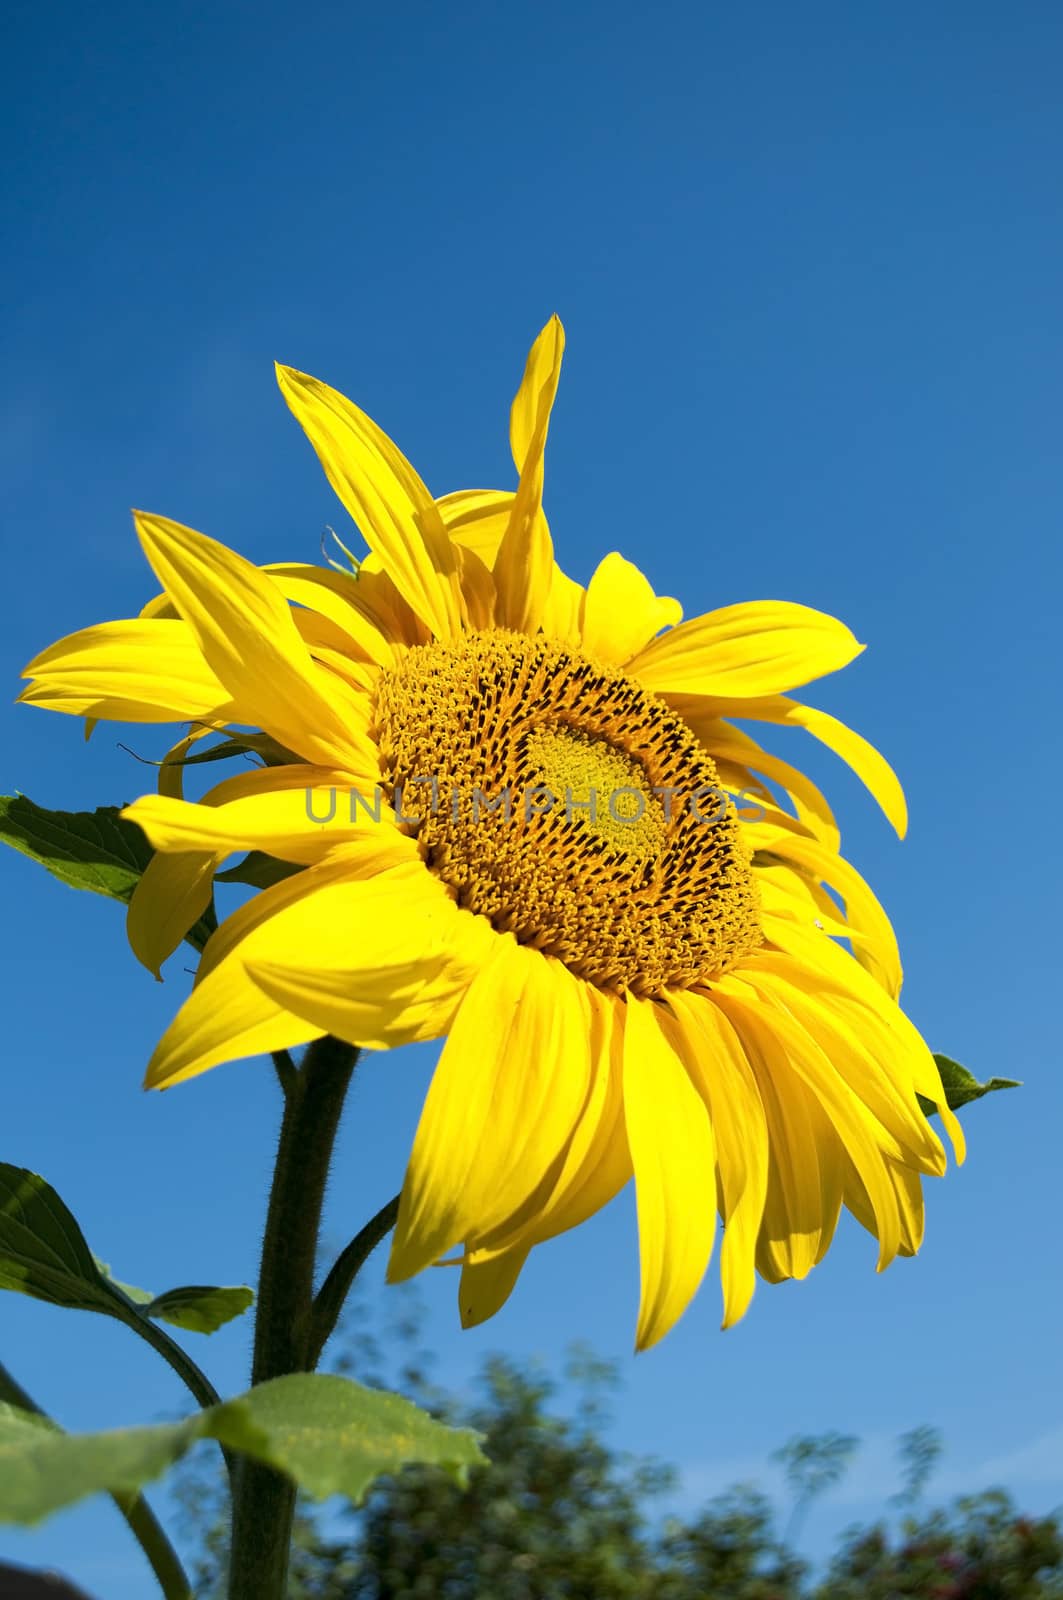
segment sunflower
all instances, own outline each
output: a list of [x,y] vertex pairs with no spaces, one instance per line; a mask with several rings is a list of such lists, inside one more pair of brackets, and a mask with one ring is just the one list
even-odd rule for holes
[[[27,667],[26,701],[93,719],[193,724],[164,761],[159,789],[126,808],[157,851],[129,906],[129,936],[137,956],[155,973],[210,901],[214,876],[232,852],[260,852],[274,879],[224,921],[207,943],[193,988],[150,1059],[147,1086],[170,1086],[224,1061],[302,1044],[325,1034],[377,1049],[446,1036],[409,1158],[388,1271],[398,1281],[459,1250],[461,1320],[478,1324],[507,1300],[531,1247],[591,1217],[634,1176],[642,1272],[637,1346],[652,1346],[680,1317],[706,1272],[720,1215],[724,1326],[744,1315],[757,1275],[801,1279],[828,1249],[843,1205],[878,1239],[878,1268],[919,1248],[923,1230],[922,1175],[942,1173],[946,1154],[918,1099],[934,1103],[962,1160],[962,1139],[928,1048],[897,1004],[901,973],[892,928],[870,889],[840,854],[837,826],[821,791],[734,726],[734,718],[801,726],[833,748],[865,781],[899,832],[905,823],[902,791],[882,756],[843,724],[790,698],[790,690],[846,665],[862,648],[841,622],[781,600],[732,605],[689,620],[620,554],[607,554],[584,589],[557,567],[542,504],[544,451],[565,341],[556,317],[535,340],[510,416],[516,491],[466,490],[435,500],[394,442],[343,395],[297,370],[278,368],[281,391],[370,550],[352,573],[297,564],[258,568],[213,539],[157,515],[135,514],[137,534],[163,592],[135,619],[102,623],[54,644]],[[262,761],[187,802],[180,781],[193,744],[214,732]]]

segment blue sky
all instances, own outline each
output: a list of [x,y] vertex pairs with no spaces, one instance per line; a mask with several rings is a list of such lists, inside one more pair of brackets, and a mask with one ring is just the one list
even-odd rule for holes
[[[923,1421],[948,1437],[943,1488],[1002,1478],[1033,1509],[1063,1502],[1058,1216],[1058,945],[1047,822],[1058,777],[1057,710],[1063,232],[1059,9],[1046,4],[885,7],[560,6],[521,6],[21,6],[8,30],[0,135],[6,195],[2,266],[6,384],[0,403],[0,475],[8,602],[1,655],[12,698],[24,660],[65,631],[134,612],[154,590],[128,519],[137,504],[219,535],[256,560],[316,559],[323,525],[345,520],[273,385],[274,357],[320,375],[358,399],[400,442],[434,490],[511,483],[505,420],[529,340],[556,309],[570,340],[550,441],[546,501],[561,561],[580,579],[617,547],[693,613],[744,598],[783,597],[839,614],[870,647],[854,666],[807,696],[880,743],[905,779],[914,821],[902,846],[843,767],[789,735],[776,744],[830,788],[850,855],[880,891],[902,940],[908,1009],[935,1047],[1027,1087],[969,1110],[970,1164],[931,1187],[925,1250],[877,1278],[871,1242],[853,1224],[806,1284],[760,1289],[744,1323],[721,1336],[715,1274],[675,1333],[647,1356],[631,1358],[638,1275],[631,1199],[539,1253],[506,1310],[483,1330],[460,1334],[449,1273],[424,1284],[440,1379],[462,1386],[490,1348],[556,1357],[577,1336],[622,1362],[617,1439],[682,1464],[689,1497],[751,1472],[792,1432],[839,1427],[870,1441],[850,1487],[809,1522],[810,1546],[894,1489],[888,1440]],[[135,1283],[250,1279],[279,1106],[270,1070],[256,1062],[224,1067],[164,1097],[139,1091],[145,1058],[188,984],[179,958],[157,986],[128,954],[118,907],[71,893],[13,855],[2,860],[7,1037],[2,1157],[41,1170],[71,1203],[97,1252]],[[68,1427],[149,1420],[182,1403],[170,1373],[116,1325],[4,1297],[0,1356]],[[329,1201],[328,1229],[340,1243],[397,1188],[434,1052],[369,1057],[352,1097]],[[3,786],[68,809],[131,799],[151,776],[117,745],[158,756],[163,734],[103,728],[87,746],[75,721],[10,706],[3,719]],[[3,1556],[65,1566],[107,1600],[147,1593],[140,1556],[103,1502],[0,1540]],[[244,1386],[250,1328],[237,1325],[196,1351],[225,1392]]]

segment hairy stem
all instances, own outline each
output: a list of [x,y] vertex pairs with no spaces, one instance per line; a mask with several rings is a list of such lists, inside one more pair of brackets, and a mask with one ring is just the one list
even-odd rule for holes
[[400,1197],[396,1195],[375,1215],[345,1247],[329,1272],[313,1303],[310,1343],[311,1361],[316,1365],[335,1327],[347,1296],[359,1271],[370,1254],[394,1226],[397,1218]]
[[[325,1189],[338,1125],[358,1050],[327,1036],[310,1045],[287,1092],[265,1230],[259,1279],[252,1375],[253,1386],[294,1372],[313,1370],[311,1335],[314,1268]],[[230,1570],[230,1600],[284,1600],[296,1490],[291,1480],[257,1463],[241,1457],[235,1477],[233,1504],[233,1537]]]
[[[136,1492],[115,1492],[111,1497],[140,1545],[158,1581],[166,1600],[194,1600],[190,1582],[173,1547],[144,1497]],[[0,1364],[0,1399],[43,1418],[47,1415],[2,1364]]]

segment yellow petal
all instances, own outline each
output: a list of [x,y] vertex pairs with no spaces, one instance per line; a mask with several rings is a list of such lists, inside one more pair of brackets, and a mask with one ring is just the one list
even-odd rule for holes
[[478,1326],[496,1313],[510,1296],[529,1253],[527,1246],[517,1246],[494,1254],[471,1252],[463,1259],[459,1290],[459,1314],[463,1329]]
[[513,492],[481,489],[455,491],[436,500],[437,506],[452,540],[479,556],[489,568],[493,568],[496,556],[510,519],[514,498]]
[[[888,1179],[880,1127],[810,1035],[784,1007],[771,1004],[771,988],[758,973],[750,972],[748,983],[728,973],[713,985],[716,997],[727,996],[728,1014],[734,1019],[736,1007],[742,1016],[741,1031],[744,1039],[755,1037],[769,1072],[794,1071],[814,1095],[862,1180],[873,1208],[880,1247],[878,1270],[882,1270],[896,1255],[900,1244],[900,1224],[895,1193]],[[840,1169],[835,1176],[840,1185],[845,1179]],[[830,1159],[821,1147],[820,1162]]]
[[668,695],[669,703],[686,719],[692,715],[733,717],[804,728],[847,764],[868,790],[900,837],[904,837],[907,826],[907,807],[902,787],[892,768],[878,750],[860,735],[829,714],[781,695],[747,699],[726,699],[699,702],[700,709],[683,698]]
[[486,629],[492,627],[495,621],[497,600],[493,574],[482,558],[470,548],[459,547],[460,582],[467,625],[470,630]]
[[843,858],[814,839],[804,838],[786,828],[774,827],[767,822],[747,824],[748,835],[756,850],[762,850],[808,870],[818,881],[829,885],[841,895],[845,903],[847,923],[864,937],[856,954],[858,960],[879,980],[890,995],[896,997],[900,992],[903,975],[896,938],[890,921],[880,903],[861,875]]
[[311,863],[338,845],[354,840],[373,828],[394,826],[393,812],[382,801],[380,787],[342,772],[300,765],[288,767],[260,769],[227,781],[202,802],[188,802],[155,794],[145,795],[123,810],[122,816],[139,824],[157,851],[204,850],[224,855],[237,850],[258,849],[290,863]]
[[[272,998],[288,1010],[352,1044],[381,1049],[438,1038],[446,1033],[476,973],[481,969],[497,937],[487,920],[461,909],[430,885],[418,894],[415,911],[408,898],[403,902],[391,947],[392,929],[373,926],[372,961],[386,981],[380,994],[366,995],[364,956],[336,951],[329,964],[304,961],[297,951],[283,961],[250,960],[245,964],[250,977]],[[416,927],[411,935],[410,918],[416,915]]]
[[[437,501],[450,535],[465,550],[480,558],[488,569],[493,569],[501,541],[509,522],[515,496],[508,492],[489,490],[455,491]],[[580,622],[584,593],[583,588],[566,575],[555,563],[541,620],[542,631],[548,636],[578,646],[580,641]],[[492,621],[496,615],[497,605],[492,581]]]
[[583,587],[567,576],[555,562],[541,621],[542,630],[549,637],[579,647],[581,640],[581,622],[584,593]]
[[682,619],[682,608],[676,599],[658,598],[640,569],[613,551],[603,558],[590,580],[584,597],[581,624],[583,647],[588,654],[603,662],[621,664],[631,660],[662,628],[675,626]]
[[[920,1175],[889,1163],[888,1172],[896,1196],[901,1223],[901,1243],[899,1253],[903,1256],[914,1256],[922,1245],[925,1229],[925,1209]],[[876,1224],[873,1210],[862,1182],[854,1167],[849,1162],[844,1193],[844,1203],[857,1220],[872,1236],[876,1236]]]
[[359,566],[357,578],[359,605],[366,615],[388,638],[410,647],[426,642],[432,637],[431,631],[400,593],[391,576],[375,553],[371,552]]
[[945,1170],[945,1155],[941,1142],[919,1107],[911,1077],[891,1035],[866,1008],[839,1005],[832,991],[819,983],[817,975],[783,952],[758,951],[743,965],[743,976],[756,986],[766,988],[818,1044],[857,1097],[862,1100],[881,1127],[880,1143],[894,1160],[934,1175]]
[[63,638],[33,659],[22,673],[35,681],[20,697],[21,701],[72,714],[134,722],[159,722],[191,720],[210,715],[229,701],[230,695],[204,659],[194,635],[184,621],[171,619],[137,619],[103,623]]
[[679,713],[715,761],[733,763],[769,778],[780,786],[792,801],[798,818],[830,849],[837,850],[840,843],[840,834],[829,804],[817,786],[797,769],[765,751],[749,736],[722,719],[698,713],[696,700],[691,700]]
[[408,981],[408,965],[395,962],[395,950],[415,951],[420,886],[436,884],[418,862],[415,872],[408,865],[376,870],[389,855],[373,841],[338,848],[326,861],[257,894],[222,925],[208,943],[195,986],[156,1048],[144,1084],[151,1089],[185,1080],[217,1064],[312,1040],[324,1032],[272,999],[248,973],[250,963],[283,961],[295,952],[309,964],[332,962],[360,948],[364,956],[364,982],[360,979],[360,996],[368,1011],[390,1009],[395,989]]
[[326,617],[342,631],[352,649],[361,658],[389,668],[394,662],[395,652],[393,643],[361,606],[358,577],[327,568],[298,564],[273,564],[262,569],[271,577],[288,600]]
[[757,1252],[757,1269],[769,1282],[804,1278],[829,1247],[841,1207],[844,1152],[831,1125],[812,1093],[794,1072],[774,1040],[749,1027],[747,1009],[733,1004],[730,995],[714,984],[713,1001],[732,1024],[755,1076],[767,1127],[769,1164],[768,1182]]
[[715,1143],[708,1110],[663,1030],[661,1015],[653,1003],[628,998],[625,1013],[624,1062],[624,1101],[626,1128],[635,1177],[639,1238],[641,1290],[636,1349],[643,1350],[657,1342],[678,1320],[699,1287],[712,1251],[716,1222]]
[[620,1001],[582,983],[579,987],[590,1054],[591,1075],[589,1091],[561,1160],[519,1210],[492,1233],[476,1235],[474,1255],[477,1261],[492,1253],[520,1246],[528,1248],[577,1226],[608,1204],[633,1175],[623,1112],[623,1007]]
[[543,419],[544,392],[548,397],[546,404],[547,420],[556,392],[565,340],[563,326],[555,314],[540,332],[530,349],[521,383],[511,407],[510,420],[510,440],[513,459],[518,475],[523,474],[530,457],[541,452],[542,445],[537,438]]
[[395,444],[364,412],[333,388],[295,369],[277,366],[277,375],[282,394],[315,450],[334,491],[357,524],[371,550],[377,553],[404,599],[438,639],[454,638],[461,632],[459,576],[455,551],[434,501],[416,471]]
[[818,932],[811,932],[797,922],[779,920],[772,929],[772,942],[797,959],[810,973],[810,983],[820,995],[829,993],[831,1007],[855,1018],[858,1032],[875,1025],[884,1029],[886,1042],[878,1046],[880,1055],[890,1054],[905,1070],[916,1093],[934,1104],[949,1135],[958,1165],[965,1158],[965,1140],[962,1128],[948,1105],[936,1063],[925,1041],[893,997],[845,950]]
[[533,635],[541,624],[554,569],[552,541],[542,509],[543,461],[551,411],[557,389],[564,346],[564,331],[556,315],[541,332],[530,351],[523,380],[511,412],[511,437],[515,461],[519,461],[520,480],[505,533],[500,544],[494,566],[498,621],[502,626]]
[[191,851],[168,854],[157,853],[151,859],[136,885],[128,906],[126,926],[130,945],[136,958],[161,981],[161,965],[174,951],[210,904],[213,890],[213,876],[224,857],[208,852]]
[[708,995],[687,992],[670,995],[669,1004],[681,1022],[685,1045],[684,1060],[709,1109],[716,1140],[724,1229],[721,1257],[725,1329],[743,1317],[754,1292],[757,1243],[766,1201],[769,1161],[767,1122],[757,1082],[734,1028]]
[[136,529],[150,564],[195,636],[205,660],[242,710],[242,720],[253,722],[304,757],[331,766],[366,763],[365,741],[355,741],[348,727],[353,702],[341,685],[314,664],[293,620],[290,609],[274,583],[257,568],[221,544],[170,520],[135,512]]
[[474,979],[452,1025],[425,1102],[407,1170],[388,1270],[390,1281],[404,1280],[440,1257],[451,1246],[491,1230],[515,1212],[561,1158],[587,1095],[590,1069],[586,1024],[575,980],[559,962],[498,935],[492,955]]
[[763,696],[777,694],[844,667],[864,648],[842,623],[824,613],[791,602],[761,601],[729,606],[692,619],[651,641],[630,663],[630,670],[651,693],[714,696]]

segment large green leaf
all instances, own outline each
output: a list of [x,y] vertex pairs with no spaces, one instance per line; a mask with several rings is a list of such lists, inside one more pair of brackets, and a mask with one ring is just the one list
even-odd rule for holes
[[[995,1077],[981,1083],[968,1070],[948,1056],[936,1052],[934,1058],[937,1064],[949,1107],[955,1110],[990,1093],[1009,1088],[1022,1086],[1021,1081]],[[935,1108],[931,1102],[920,1096],[920,1104],[927,1115],[933,1114]]]
[[[117,807],[102,807],[92,812],[69,812],[43,809],[23,795],[0,796],[0,839],[45,867],[53,876],[71,887],[91,891],[127,903],[154,852],[139,825],[121,817]],[[212,911],[208,911],[185,936],[200,950],[217,923]]]
[[93,1255],[76,1220],[55,1191],[37,1174],[0,1162],[0,1288],[11,1289],[60,1306],[109,1314],[127,1323],[137,1315],[168,1322],[184,1329],[210,1333],[247,1309],[254,1300],[248,1287],[187,1286],[156,1295],[114,1279],[106,1265]]
[[227,1423],[212,1435],[235,1450],[244,1449],[293,1478],[306,1493],[319,1500],[340,1493],[358,1504],[377,1476],[393,1473],[412,1463],[438,1465],[463,1483],[469,1466],[485,1463],[475,1432],[443,1425],[403,1396],[360,1385],[349,1379],[330,1374],[296,1374],[259,1385],[236,1403],[246,1407],[251,1420],[263,1437],[263,1443],[253,1448],[242,1443],[238,1434],[229,1434]]
[[180,1422],[81,1435],[61,1433],[54,1425],[9,1405],[0,1405],[0,1522],[33,1523],[94,1492],[132,1492],[159,1476],[199,1439],[213,1438],[290,1476],[311,1496],[320,1500],[338,1492],[358,1504],[375,1478],[414,1463],[439,1466],[462,1483],[469,1467],[484,1462],[475,1433],[445,1426],[400,1396],[363,1387],[339,1376],[302,1374],[272,1380],[242,1396]]
[[98,1491],[133,1492],[158,1477],[201,1436],[198,1415],[182,1423],[85,1435],[65,1434],[47,1419],[0,1403],[0,1522],[34,1523],[68,1505]]

